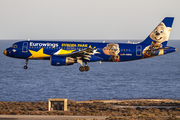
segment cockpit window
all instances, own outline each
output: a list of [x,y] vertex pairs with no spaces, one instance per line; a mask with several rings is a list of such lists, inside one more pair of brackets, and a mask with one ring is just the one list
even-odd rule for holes
[[13,44],[15,45],[12,45],[12,48],[17,48],[17,45]]

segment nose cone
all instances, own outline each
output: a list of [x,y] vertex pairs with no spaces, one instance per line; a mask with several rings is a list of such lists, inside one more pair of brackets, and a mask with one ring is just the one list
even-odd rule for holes
[[7,55],[7,51],[6,48],[3,52],[4,55]]

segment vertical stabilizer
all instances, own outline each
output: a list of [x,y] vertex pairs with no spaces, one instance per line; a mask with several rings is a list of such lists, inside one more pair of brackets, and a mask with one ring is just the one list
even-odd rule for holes
[[162,46],[166,46],[169,38],[173,22],[174,18],[175,17],[165,17],[167,18],[163,18],[165,19],[161,22],[160,23],[150,34],[144,41],[139,44],[142,44],[150,45],[153,44],[158,44]]

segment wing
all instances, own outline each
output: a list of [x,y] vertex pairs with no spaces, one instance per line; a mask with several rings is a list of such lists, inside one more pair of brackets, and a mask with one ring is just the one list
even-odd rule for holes
[[[92,57],[89,55],[94,55],[94,53],[93,48],[87,48],[80,51],[76,51],[68,54],[61,54],[58,56],[64,56],[74,58],[80,58],[86,60],[91,60],[88,58]],[[57,55],[56,53],[55,55]]]
[[66,56],[74,58],[78,58],[78,57],[82,59],[89,60],[91,60],[88,58],[92,56],[89,55],[94,55],[93,50],[93,48],[88,48],[84,49],[80,51],[74,52],[66,55]]

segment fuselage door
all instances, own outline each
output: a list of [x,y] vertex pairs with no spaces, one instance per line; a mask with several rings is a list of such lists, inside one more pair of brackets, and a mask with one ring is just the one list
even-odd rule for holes
[[23,42],[22,51],[23,52],[28,52],[28,42]]
[[142,46],[141,45],[137,45],[136,48],[136,56],[141,56],[142,54]]

